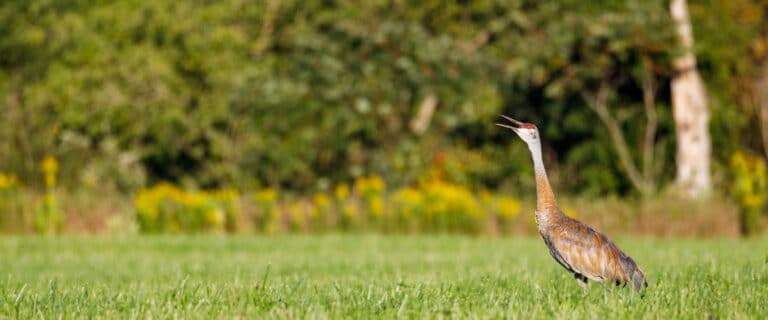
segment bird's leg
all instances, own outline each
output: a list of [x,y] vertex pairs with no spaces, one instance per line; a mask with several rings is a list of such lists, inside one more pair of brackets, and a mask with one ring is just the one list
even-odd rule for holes
[[574,276],[577,281],[578,284],[580,285],[582,289],[584,294],[588,293],[587,292],[588,279],[582,275],[575,273]]

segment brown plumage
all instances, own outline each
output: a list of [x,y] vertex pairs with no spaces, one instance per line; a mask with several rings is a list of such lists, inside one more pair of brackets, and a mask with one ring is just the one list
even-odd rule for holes
[[615,244],[604,235],[584,224],[565,215],[557,206],[554,195],[548,180],[541,156],[541,147],[538,131],[535,125],[528,123],[523,123],[502,115],[513,125],[501,124],[496,125],[511,129],[516,133],[527,143],[533,159],[536,178],[537,202],[535,213],[535,219],[539,233],[549,249],[550,253],[559,264],[572,273],[585,291],[588,280],[607,284],[614,283],[618,285],[631,283],[636,291],[648,286],[644,274],[632,259],[618,248]]

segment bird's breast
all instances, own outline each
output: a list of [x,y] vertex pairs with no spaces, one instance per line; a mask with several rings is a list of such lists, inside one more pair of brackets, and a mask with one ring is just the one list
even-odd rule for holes
[[535,210],[535,220],[537,227],[538,230],[540,234],[546,232],[546,231],[552,224],[552,213],[548,212],[549,211],[541,210],[542,211],[537,210],[536,212]]

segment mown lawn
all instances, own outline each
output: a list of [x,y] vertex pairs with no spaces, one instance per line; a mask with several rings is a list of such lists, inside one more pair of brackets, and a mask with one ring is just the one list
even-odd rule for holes
[[664,318],[747,318],[768,319],[768,239],[736,240],[675,240],[619,239],[618,244],[637,260],[648,276],[650,287],[642,297],[625,287],[608,291],[592,283],[586,297],[574,280],[551,259],[541,241],[535,238],[473,238],[458,236],[412,236],[327,235],[323,236],[237,237],[202,236],[198,237],[56,238],[22,237],[0,238],[0,318],[239,318],[498,318]]

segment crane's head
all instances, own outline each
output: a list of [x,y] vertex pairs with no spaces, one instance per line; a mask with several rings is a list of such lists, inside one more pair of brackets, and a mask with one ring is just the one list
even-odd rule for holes
[[512,123],[511,125],[507,124],[496,123],[496,125],[502,127],[507,128],[512,130],[519,136],[528,144],[534,142],[538,142],[539,138],[538,130],[536,126],[530,123],[524,123],[503,115],[500,116]]

